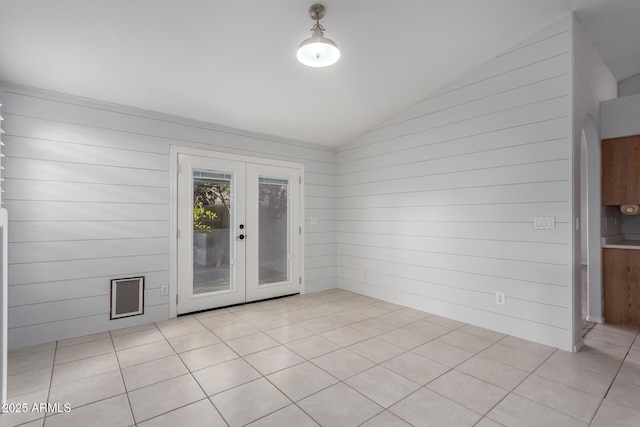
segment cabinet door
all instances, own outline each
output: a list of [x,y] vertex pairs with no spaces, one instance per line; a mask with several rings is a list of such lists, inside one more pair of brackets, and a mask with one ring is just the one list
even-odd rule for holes
[[604,309],[605,322],[609,323],[639,327],[640,323],[640,250],[614,249],[603,249]]
[[640,203],[640,187],[638,181],[638,158],[639,154],[638,145],[638,136],[627,137],[603,140],[602,143],[602,204],[610,206],[619,206],[625,204],[636,204]]

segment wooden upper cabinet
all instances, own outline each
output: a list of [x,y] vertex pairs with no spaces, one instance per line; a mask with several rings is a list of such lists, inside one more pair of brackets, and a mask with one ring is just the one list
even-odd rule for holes
[[628,204],[640,204],[640,149],[639,144],[640,136],[626,137],[602,140],[602,204],[609,206],[618,206]]

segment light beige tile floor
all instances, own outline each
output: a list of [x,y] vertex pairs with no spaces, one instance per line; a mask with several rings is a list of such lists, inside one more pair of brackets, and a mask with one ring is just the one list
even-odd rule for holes
[[[206,312],[152,324],[14,350],[9,353],[8,404],[28,411],[0,414],[0,426],[233,426],[423,426],[587,426],[608,427],[640,425],[640,340],[637,329],[597,324],[587,335],[585,349],[574,354],[430,314],[337,289],[308,295],[291,297]],[[59,410],[33,410],[33,403],[59,404]],[[71,404],[71,412],[63,412],[65,402]]]

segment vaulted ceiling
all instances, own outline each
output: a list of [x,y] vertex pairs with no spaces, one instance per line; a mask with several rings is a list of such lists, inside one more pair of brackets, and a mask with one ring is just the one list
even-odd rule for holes
[[640,73],[640,0],[321,0],[327,11],[325,19],[326,36],[338,42],[343,58],[335,65],[325,69],[311,69],[296,62],[296,45],[309,36],[312,23],[307,10],[315,1],[285,0],[135,0],[0,0],[0,80],[117,103],[297,140],[336,146],[347,142],[444,85],[513,46],[572,9],[618,80]]

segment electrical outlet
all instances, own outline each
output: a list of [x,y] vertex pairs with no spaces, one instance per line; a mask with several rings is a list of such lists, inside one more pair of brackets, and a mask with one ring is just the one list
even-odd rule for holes
[[161,286],[161,296],[167,296],[168,294],[168,286]]
[[318,223],[318,218],[316,217],[311,217],[310,220],[311,225],[317,225]]
[[501,305],[505,305],[506,299],[505,293],[503,292],[496,292],[495,299],[496,297],[496,304]]

